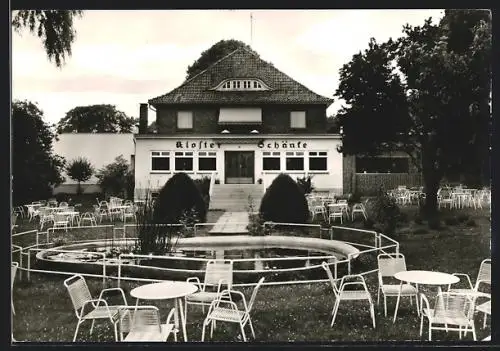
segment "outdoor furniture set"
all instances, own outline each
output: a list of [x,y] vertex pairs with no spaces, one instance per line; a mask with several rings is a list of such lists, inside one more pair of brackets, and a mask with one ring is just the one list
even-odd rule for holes
[[[64,284],[68,291],[78,320],[73,340],[77,338],[79,327],[85,320],[92,320],[91,333],[96,319],[102,319],[109,320],[113,325],[115,337],[115,341],[134,342],[166,341],[171,334],[177,342],[177,332],[182,331],[183,340],[188,341],[186,328],[187,312],[187,305],[199,305],[208,307],[208,312],[203,323],[202,340],[204,340],[206,327],[210,326],[212,335],[217,321],[235,323],[239,324],[243,340],[247,340],[244,329],[248,324],[255,339],[255,334],[250,317],[250,313],[255,301],[257,293],[265,278],[261,278],[255,287],[248,303],[243,293],[232,288],[233,265],[231,261],[209,260],[206,265],[203,283],[196,277],[188,278],[187,281],[166,281],[138,286],[130,291],[130,295],[137,300],[135,306],[128,306],[124,291],[120,288],[103,289],[97,299],[93,299],[84,277],[80,275],[75,275],[65,280]],[[161,321],[159,309],[152,305],[140,305],[139,300],[173,300],[174,306],[168,313],[165,323]],[[119,292],[121,297],[120,304],[110,304],[104,299],[105,295],[112,291]]]
[[[392,254],[379,254],[377,258],[378,264],[378,278],[379,282],[377,304],[380,304],[380,297],[382,293],[384,300],[384,313],[387,317],[387,297],[397,297],[394,313],[393,323],[395,323],[401,297],[409,297],[412,304],[414,297],[417,313],[420,317],[420,333],[422,337],[424,320],[428,321],[429,340],[432,340],[432,330],[458,331],[460,339],[470,331],[476,341],[476,332],[474,324],[474,313],[479,312],[484,313],[483,328],[486,327],[487,316],[491,314],[491,292],[481,291],[480,286],[491,286],[491,259],[485,259],[481,264],[475,284],[473,285],[469,276],[461,273],[450,274],[441,272],[420,270],[407,270],[404,254],[399,253]],[[324,261],[322,265],[326,272],[335,297],[331,325],[334,325],[341,301],[360,301],[368,304],[374,329],[375,323],[374,304],[362,275],[348,275],[335,280],[328,264]],[[429,302],[429,298],[423,293],[419,291],[419,285],[434,286],[438,289],[432,306]],[[467,283],[465,288],[457,287],[460,282],[460,278]],[[448,290],[444,293],[440,286],[448,286]],[[483,299],[479,304],[478,299]]]
[[314,220],[318,216],[329,223],[338,219],[342,225],[344,218],[348,219],[350,216],[352,221],[354,221],[355,215],[359,214],[363,216],[365,220],[368,218],[365,206],[367,202],[361,203],[355,203],[350,207],[346,199],[336,199],[335,195],[331,194],[324,196],[312,195],[310,194],[306,197],[312,220]]

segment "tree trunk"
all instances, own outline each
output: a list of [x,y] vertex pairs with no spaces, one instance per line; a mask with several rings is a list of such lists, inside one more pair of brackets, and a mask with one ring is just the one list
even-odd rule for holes
[[436,169],[436,151],[429,148],[430,147],[425,147],[422,156],[422,168],[423,176],[425,187],[426,196],[424,208],[424,215],[427,219],[429,223],[435,221],[438,217],[438,212],[437,193],[442,176],[441,172]]
[[77,186],[77,195],[81,195],[81,186],[80,181],[78,181]]

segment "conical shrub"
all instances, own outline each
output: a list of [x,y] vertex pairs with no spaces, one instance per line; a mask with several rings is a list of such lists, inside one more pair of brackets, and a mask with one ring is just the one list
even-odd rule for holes
[[194,209],[198,221],[202,222],[206,222],[206,214],[207,210],[205,202],[198,188],[192,179],[185,173],[176,173],[165,184],[160,191],[155,201],[154,212],[154,221],[157,223],[177,224],[182,218],[184,213],[188,212]]
[[296,182],[289,176],[285,174],[279,174],[274,180],[268,188],[262,199],[260,207],[260,211],[264,220],[269,221],[287,223],[307,223],[309,216],[309,211],[307,201],[302,190]]

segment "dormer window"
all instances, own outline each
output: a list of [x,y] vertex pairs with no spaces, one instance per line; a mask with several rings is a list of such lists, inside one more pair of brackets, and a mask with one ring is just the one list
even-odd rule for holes
[[259,79],[226,79],[214,88],[212,89],[219,91],[261,91],[270,90],[270,87],[265,84],[264,82]]

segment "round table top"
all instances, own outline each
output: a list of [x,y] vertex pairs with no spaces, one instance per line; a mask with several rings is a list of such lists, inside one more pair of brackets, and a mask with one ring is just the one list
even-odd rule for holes
[[429,285],[444,285],[453,284],[459,282],[459,278],[451,274],[440,272],[420,270],[409,270],[396,273],[394,277],[402,281],[418,284]]
[[166,281],[168,282],[153,283],[140,286],[133,289],[130,291],[131,296],[138,299],[151,300],[170,299],[183,297],[192,294],[198,290],[197,286],[191,283],[179,281]]

